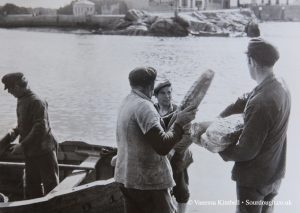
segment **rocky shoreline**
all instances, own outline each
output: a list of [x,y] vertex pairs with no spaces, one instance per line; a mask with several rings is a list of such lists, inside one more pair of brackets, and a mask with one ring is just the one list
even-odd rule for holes
[[223,37],[234,36],[245,36],[244,30],[246,25],[251,21],[257,21],[256,17],[252,11],[248,9],[240,10],[225,10],[203,11],[180,13],[175,17],[170,14],[170,16],[158,15],[133,9],[128,11],[124,16],[85,16],[83,17],[67,16],[10,16],[0,17],[0,27],[5,28],[27,27],[40,28],[50,27],[51,28],[58,28],[64,30],[71,29],[84,29],[94,34],[113,35],[149,36],[157,36],[180,37],[191,35],[198,36],[219,36]]
[[251,21],[256,21],[256,17],[253,12],[249,10],[207,11],[185,13],[181,13],[174,17],[165,18],[148,13],[144,11],[132,10],[127,12],[124,18],[114,25],[112,29],[108,30],[100,28],[93,32],[97,34],[114,35],[131,35],[138,36],[136,35],[151,36],[170,36],[179,37],[191,35],[198,36],[217,36],[221,37],[236,36],[244,36],[245,26]]

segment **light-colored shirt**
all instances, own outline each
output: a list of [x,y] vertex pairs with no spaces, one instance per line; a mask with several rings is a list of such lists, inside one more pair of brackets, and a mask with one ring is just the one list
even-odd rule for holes
[[172,177],[172,172],[170,164],[166,156],[162,156],[156,153],[155,151],[147,141],[145,135],[150,129],[156,126],[160,126],[160,116],[149,98],[139,91],[133,90],[125,99],[122,104],[118,116],[116,136],[117,136],[118,155],[115,170],[115,178],[116,182],[122,183],[126,188],[130,188],[144,190],[155,190],[166,189],[174,186],[175,184]]

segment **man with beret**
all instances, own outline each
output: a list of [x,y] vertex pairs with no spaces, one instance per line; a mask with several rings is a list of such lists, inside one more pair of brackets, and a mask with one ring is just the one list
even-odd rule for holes
[[47,103],[32,92],[28,86],[28,82],[27,81],[22,73],[11,73],[3,76],[2,81],[6,90],[17,99],[17,119],[18,123],[16,128],[9,133],[11,143],[19,136],[19,143],[12,146],[11,151],[13,154],[18,153],[23,151],[25,158],[25,168],[26,190],[26,198],[29,199],[39,197],[43,195],[41,184],[43,184],[45,194],[51,191],[54,187],[58,185],[58,166],[56,154],[57,146],[57,142],[52,134],[49,122],[48,115]]
[[172,86],[170,81],[168,80],[167,80],[158,84],[154,89],[154,95],[156,98],[158,102],[155,105],[155,106],[159,113],[162,117],[168,116],[177,110],[177,105],[173,103],[172,102]]
[[246,213],[265,213],[273,212],[273,207],[272,203],[273,199],[277,194],[282,180],[285,174],[286,162],[287,131],[291,105],[291,99],[289,91],[285,83],[277,78],[273,72],[273,67],[279,58],[279,54],[276,48],[268,42],[260,38],[250,40],[247,53],[248,63],[251,78],[257,82],[257,86],[249,93],[240,98],[233,104],[229,106],[221,113],[221,117],[225,117],[233,114],[244,113],[244,128],[237,143],[229,147],[219,154],[226,161],[236,161],[232,171],[232,179],[236,181],[237,193],[237,197],[241,204],[237,206],[237,212]]
[[169,152],[181,139],[186,125],[190,123],[195,117],[196,110],[193,106],[179,112],[174,127],[166,132],[162,126],[162,121],[160,116],[151,100],[153,94],[154,84],[157,74],[156,69],[149,67],[138,67],[130,72],[129,76],[129,80],[132,91],[123,101],[118,116],[116,133],[118,150],[115,172],[115,181],[121,184],[121,189],[124,195],[125,208],[125,212],[130,213],[174,213],[175,211],[170,194],[169,189],[174,186],[171,167],[169,162],[166,156]]
[[[182,150],[175,147],[169,154],[170,161],[173,173],[173,177],[176,185],[173,189],[173,194],[178,204],[177,213],[183,213],[186,211],[187,203],[189,199],[190,195],[188,186],[189,182],[189,178],[187,169],[193,161],[191,150],[187,149]],[[177,105],[172,102],[172,86],[171,81],[167,80],[160,83],[156,86],[154,90],[154,94],[158,101],[155,105],[155,107],[164,121],[165,126],[166,130],[168,126],[173,114],[177,109]],[[190,135],[186,133],[183,137],[188,140],[191,140]]]

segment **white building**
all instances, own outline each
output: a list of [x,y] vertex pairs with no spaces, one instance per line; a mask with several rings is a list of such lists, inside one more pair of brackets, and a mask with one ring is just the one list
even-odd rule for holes
[[73,5],[73,13],[76,17],[77,16],[91,15],[95,14],[95,5],[94,3],[87,0],[80,0],[76,2]]

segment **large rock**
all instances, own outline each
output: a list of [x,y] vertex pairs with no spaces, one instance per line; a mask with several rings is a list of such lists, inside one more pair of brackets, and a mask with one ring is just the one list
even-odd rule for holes
[[190,15],[186,14],[180,14],[177,19],[180,24],[184,26],[187,25],[187,28],[190,33],[194,34],[200,32],[216,32],[217,30],[215,25],[207,21],[206,21],[199,16],[198,17],[197,13],[194,13]]
[[123,19],[133,22],[137,22],[137,21],[148,17],[149,16],[150,16],[147,12],[139,10],[133,9],[130,10],[129,9],[125,15],[125,18]]
[[150,26],[157,20],[158,16],[152,15],[144,11],[137,10],[135,9],[130,9],[125,15],[124,20],[125,22],[129,22],[133,24],[134,25],[138,25],[142,23],[144,23]]
[[132,25],[132,22],[128,21],[124,19],[122,19],[116,24],[115,25],[113,29],[114,30],[120,30],[125,29],[131,25]]
[[255,19],[253,13],[250,11],[240,11],[236,10],[237,11],[221,11],[199,12],[194,12],[190,14],[187,13],[183,14],[179,14],[180,19],[177,19],[182,23],[188,23],[189,25],[187,29],[192,35],[203,36],[227,36],[229,35],[234,36],[245,35],[244,30],[246,25],[250,20]]
[[191,15],[191,17],[197,18],[196,19],[201,21],[205,21],[207,18],[203,13],[197,12],[193,12]]
[[163,18],[165,19],[159,19],[154,22],[151,26],[150,28],[150,32],[152,35],[159,36],[187,36],[189,33],[187,29],[183,27],[172,19],[168,18]]
[[143,22],[149,26],[151,26],[156,20],[157,22],[158,16],[146,16],[148,17],[144,17],[142,20]]
[[146,25],[145,24],[142,24],[138,25],[131,25],[129,26],[125,29],[120,29],[108,31],[97,32],[97,34],[112,35],[128,35],[133,36],[148,35],[149,33],[149,31]]
[[148,29],[146,25],[147,24],[141,24],[139,25],[133,25],[129,26],[126,30],[127,31],[127,35],[147,35],[148,33]]

